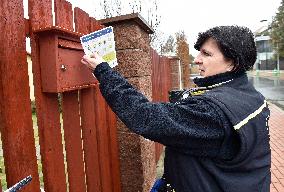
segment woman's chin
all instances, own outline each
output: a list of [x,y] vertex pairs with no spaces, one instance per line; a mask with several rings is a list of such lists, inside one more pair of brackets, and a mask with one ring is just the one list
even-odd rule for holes
[[203,71],[199,71],[199,75],[203,77],[205,77],[205,72]]

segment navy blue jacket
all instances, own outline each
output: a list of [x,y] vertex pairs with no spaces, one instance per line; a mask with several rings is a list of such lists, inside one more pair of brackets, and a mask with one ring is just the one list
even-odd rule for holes
[[[185,98],[176,103],[157,103],[151,102],[131,85],[119,74],[111,69],[106,62],[96,66],[94,73],[100,83],[100,89],[107,102],[119,118],[134,132],[149,139],[166,145],[164,171],[164,177],[167,183],[177,192],[219,192],[223,191],[234,192],[269,191],[271,157],[269,143],[269,134],[267,122],[269,115],[269,110],[263,96],[255,90],[249,82],[245,73],[234,74],[227,73],[196,80],[195,84],[208,88],[204,94]],[[213,85],[221,85],[216,87]]]

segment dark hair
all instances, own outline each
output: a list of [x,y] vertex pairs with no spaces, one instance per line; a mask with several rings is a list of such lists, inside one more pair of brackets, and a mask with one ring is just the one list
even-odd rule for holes
[[198,34],[198,37],[194,47],[196,49],[199,51],[203,43],[210,37],[216,40],[218,46],[220,50],[223,54],[226,59],[232,59],[234,67],[233,68],[233,72],[246,71],[252,68],[256,60],[256,48],[253,34],[250,29],[246,27],[234,26],[219,26],[210,29],[204,32]]

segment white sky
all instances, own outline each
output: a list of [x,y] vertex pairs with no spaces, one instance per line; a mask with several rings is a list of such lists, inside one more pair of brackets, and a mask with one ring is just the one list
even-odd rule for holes
[[196,40],[198,33],[212,27],[219,25],[240,25],[248,27],[253,31],[268,23],[261,23],[260,21],[264,19],[271,21],[281,3],[281,0],[203,0],[199,1],[197,0],[193,1],[185,0],[174,0],[175,3],[169,3],[169,1],[165,1],[160,4],[161,14],[163,19],[162,22],[162,30],[166,32],[173,33],[179,30],[184,30],[187,35],[191,54],[196,55],[197,52],[194,50],[193,45]]
[[[190,53],[195,56],[198,53],[194,50],[193,45],[199,32],[204,31],[214,26],[223,25],[231,25],[235,24],[249,27],[253,31],[264,25],[268,24],[259,22],[265,19],[271,22],[272,18],[275,14],[282,0],[192,0],[194,1],[186,0],[158,0],[161,17],[161,31],[168,35],[173,34],[178,31],[184,30],[188,38],[188,42],[190,47]],[[94,17],[99,17],[100,14],[98,8],[100,0],[85,0],[81,1],[77,0],[67,0],[75,6],[79,7]],[[143,2],[143,6],[149,7],[149,0],[140,0]],[[126,4],[132,0],[122,0],[122,2]],[[23,0],[26,6],[28,0]],[[146,13],[141,15],[146,18]],[[25,14],[27,18],[27,12],[25,9]]]

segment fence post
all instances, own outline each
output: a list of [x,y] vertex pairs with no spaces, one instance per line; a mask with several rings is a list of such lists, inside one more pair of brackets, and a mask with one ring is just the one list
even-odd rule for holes
[[[113,26],[115,35],[118,62],[119,64],[117,70],[133,85],[143,93],[151,100],[152,96],[151,76],[152,70],[152,63],[150,53],[150,47],[149,34],[154,32],[152,29],[139,14],[131,14],[102,20],[99,21],[106,26]],[[130,132],[122,122],[118,120],[117,127],[118,125],[118,135],[120,155],[120,166],[122,187],[122,191],[127,192],[139,191],[148,192],[150,189],[155,179],[156,175],[155,150],[155,143],[147,140],[142,137]]]
[[180,61],[179,57],[171,57],[169,58],[170,60],[170,67],[171,83],[170,90],[180,90],[182,88],[181,75],[181,68]]

